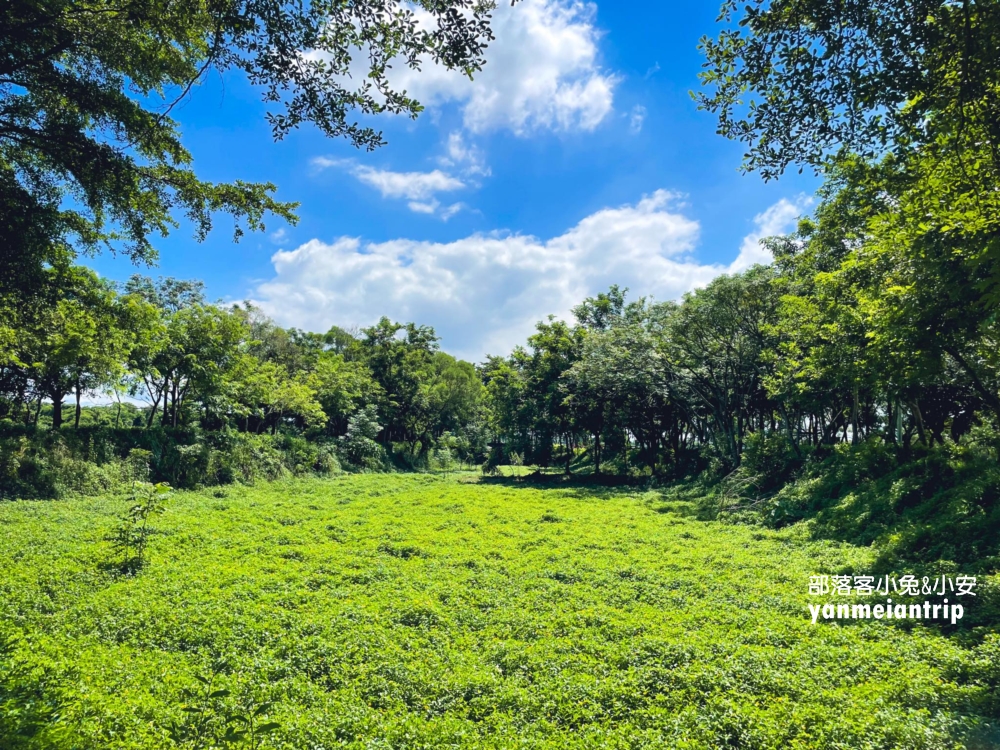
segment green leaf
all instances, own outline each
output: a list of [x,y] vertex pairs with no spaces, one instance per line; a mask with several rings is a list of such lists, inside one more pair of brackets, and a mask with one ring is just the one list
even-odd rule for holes
[[254,717],[258,717],[266,712],[274,705],[274,701],[268,701],[263,703],[255,709],[252,715]]

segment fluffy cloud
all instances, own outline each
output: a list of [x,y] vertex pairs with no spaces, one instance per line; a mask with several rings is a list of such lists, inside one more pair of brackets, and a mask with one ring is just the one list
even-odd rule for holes
[[771,254],[761,242],[765,238],[788,233],[794,229],[798,219],[812,202],[811,198],[801,196],[793,202],[783,198],[763,212],[754,217],[755,230],[743,239],[738,257],[730,266],[730,272],[737,272],[745,270],[755,264],[767,264],[773,260]]
[[616,76],[603,70],[599,64],[598,43],[600,33],[594,24],[595,5],[573,0],[523,0],[512,7],[508,2],[499,2],[492,21],[496,39],[486,52],[487,64],[471,81],[460,73],[429,64],[414,72],[399,64],[391,80],[395,86],[431,107],[453,102],[463,106],[464,127],[473,132],[507,129],[522,135],[537,129],[564,130],[594,130],[612,110]]
[[[495,38],[486,51],[487,65],[472,79],[426,60],[417,71],[398,60],[390,75],[392,87],[409,94],[431,109],[449,105],[461,107],[464,127],[449,134],[438,164],[445,170],[398,172],[377,169],[351,161],[319,156],[312,160],[313,168],[341,167],[386,197],[406,199],[409,210],[446,220],[467,206],[458,202],[443,204],[437,194],[478,186],[491,172],[481,151],[467,140],[468,136],[506,128],[521,136],[540,130],[594,130],[613,110],[613,92],[619,78],[600,67],[598,43],[601,34],[594,24],[596,5],[578,0],[522,0],[513,7],[507,2],[499,3],[493,15]],[[633,133],[641,131],[646,108],[637,105],[627,116]],[[366,55],[362,53],[352,63],[354,81],[364,79]],[[433,25],[432,16],[418,7],[412,9],[419,23]],[[307,56],[321,55],[310,51]]]
[[376,169],[366,165],[360,165],[347,160],[332,159],[327,157],[317,157],[312,160],[313,166],[321,169],[331,167],[342,167],[346,169],[361,182],[377,189],[383,197],[408,199],[412,201],[428,201],[437,193],[458,190],[466,187],[464,182],[439,170],[428,172],[398,172]]
[[281,250],[272,256],[276,277],[255,289],[257,304],[283,324],[322,332],[332,325],[370,325],[382,316],[434,326],[448,351],[474,361],[489,353],[506,353],[533,331],[535,323],[550,314],[567,319],[574,304],[615,284],[630,288],[630,295],[672,300],[722,274],[740,271],[757,262],[770,262],[770,256],[759,244],[760,238],[788,231],[808,201],[783,199],[755,218],[755,230],[744,239],[737,259],[729,265],[699,264],[691,256],[699,238],[699,224],[683,214],[674,194],[660,190],[633,205],[600,210],[557,237],[544,241],[532,236],[499,232],[476,235],[445,243],[400,239],[377,244],[346,236],[327,244],[315,238],[293,250]]
[[334,159],[327,157],[317,157],[312,160],[313,168],[322,169],[333,167],[344,168],[361,182],[378,190],[383,197],[407,199],[409,209],[417,213],[432,214],[438,213],[442,218],[447,219],[462,208],[463,204],[455,203],[439,212],[441,204],[435,197],[438,193],[460,190],[466,188],[466,183],[459,179],[440,170],[434,170],[430,172],[399,172],[377,169],[347,160]]
[[486,165],[484,156],[478,147],[468,144],[460,132],[454,132],[449,135],[446,145],[446,152],[438,161],[443,167],[455,169],[469,176],[480,176],[487,177],[491,175],[491,169]]
[[283,324],[324,331],[331,325],[371,324],[382,315],[434,325],[449,352],[478,361],[485,353],[505,353],[532,332],[535,322],[551,313],[563,317],[583,298],[617,284],[631,288],[632,295],[652,295],[660,299],[674,298],[726,270],[723,266],[697,264],[689,257],[699,238],[699,223],[683,215],[673,194],[661,190],[632,205],[605,209],[592,214],[561,235],[545,241],[532,236],[507,233],[476,234],[453,242],[441,243],[401,239],[376,244],[345,236],[328,244],[316,239],[272,257],[276,276],[255,290],[258,304]]

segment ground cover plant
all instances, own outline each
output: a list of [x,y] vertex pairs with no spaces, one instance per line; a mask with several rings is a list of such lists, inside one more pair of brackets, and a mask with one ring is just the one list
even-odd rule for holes
[[697,519],[697,505],[678,492],[533,483],[522,477],[485,478],[459,471],[448,476],[421,474],[344,475],[174,493],[151,523],[144,567],[137,572],[107,564],[115,552],[105,537],[127,509],[128,497],[103,496],[70,502],[20,501],[0,504],[0,747],[23,750],[249,747],[272,748],[907,748],[995,748],[1000,707],[1000,641],[984,632],[895,627],[880,621],[810,624],[808,578],[814,572],[865,572],[874,561],[874,549],[810,538],[809,521],[778,530]]

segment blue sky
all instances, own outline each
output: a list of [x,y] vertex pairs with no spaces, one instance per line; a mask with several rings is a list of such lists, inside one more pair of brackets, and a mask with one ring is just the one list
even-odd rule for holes
[[[436,327],[446,350],[477,361],[486,353],[504,353],[531,332],[534,322],[550,313],[564,316],[573,304],[618,282],[633,294],[671,299],[717,275],[767,258],[755,240],[791,228],[819,183],[814,176],[791,174],[772,184],[738,171],[743,148],[716,135],[713,116],[697,110],[688,92],[698,87],[699,37],[716,33],[717,2],[578,3],[567,0],[524,0],[512,8],[502,2],[495,15],[497,39],[490,48],[487,66],[474,83],[430,67],[415,75],[401,71],[397,80],[428,107],[417,121],[391,117],[378,120],[389,144],[373,153],[362,152],[306,127],[274,143],[257,92],[236,75],[209,77],[175,113],[201,178],[219,181],[241,179],[276,183],[280,199],[301,202],[298,227],[273,221],[266,234],[249,235],[235,245],[225,216],[205,243],[197,244],[186,226],[160,242],[160,267],[142,272],[205,280],[211,298],[255,301],[280,323],[311,329],[370,324],[383,314]],[[119,280],[136,271],[125,260],[102,255],[91,263],[100,273]]]

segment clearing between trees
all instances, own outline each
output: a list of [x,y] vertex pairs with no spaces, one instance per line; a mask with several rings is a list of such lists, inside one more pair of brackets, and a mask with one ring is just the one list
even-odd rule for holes
[[1000,710],[1000,640],[919,624],[882,621],[810,623],[809,576],[817,573],[865,574],[873,565],[875,550],[812,538],[808,521],[778,531],[699,519],[684,492],[560,485],[546,488],[510,478],[486,479],[462,472],[448,477],[423,474],[345,475],[169,494],[151,520],[142,569],[123,569],[109,540],[130,501],[110,496],[66,502],[20,501],[0,504],[0,628],[6,654],[0,663],[0,746],[14,750],[134,750],[176,747],[341,748],[989,748],[998,742],[992,723]]

